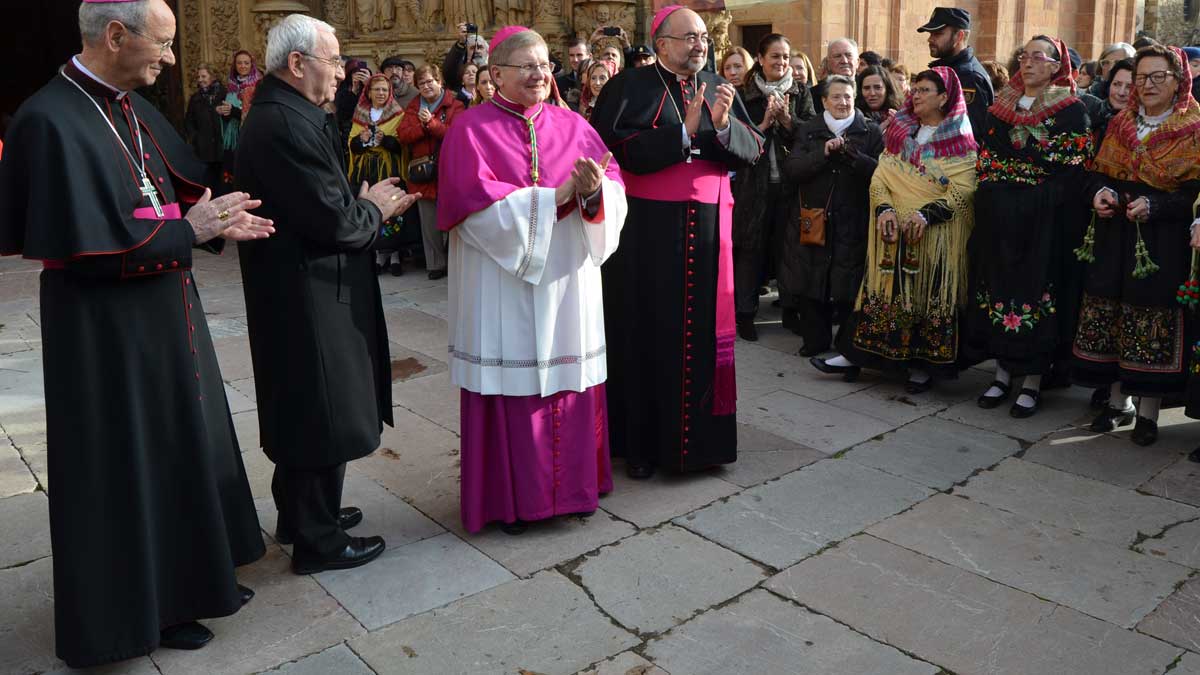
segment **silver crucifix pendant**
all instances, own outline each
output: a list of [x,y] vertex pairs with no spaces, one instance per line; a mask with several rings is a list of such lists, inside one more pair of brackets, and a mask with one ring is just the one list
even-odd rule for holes
[[140,192],[149,199],[156,215],[159,219],[165,215],[161,204],[158,198],[158,192],[147,176],[143,176],[142,185]]

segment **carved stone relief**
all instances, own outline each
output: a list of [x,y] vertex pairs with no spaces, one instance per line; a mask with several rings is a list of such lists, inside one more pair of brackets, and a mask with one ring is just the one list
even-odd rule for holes
[[731,47],[731,42],[729,36],[729,28],[733,20],[732,14],[726,9],[718,11],[703,11],[699,13],[706,25],[707,30],[713,42],[714,58],[716,62],[720,61]]
[[588,39],[599,26],[618,26],[624,29],[633,42],[637,33],[636,28],[636,6],[634,2],[627,2],[608,0],[576,3],[573,10],[571,22],[575,35]]

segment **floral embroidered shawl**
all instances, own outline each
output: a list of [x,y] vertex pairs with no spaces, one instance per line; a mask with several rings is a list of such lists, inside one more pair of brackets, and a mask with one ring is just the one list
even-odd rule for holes
[[929,142],[922,145],[917,143],[916,135],[920,128],[920,121],[914,111],[911,91],[887,130],[884,139],[886,150],[890,153],[902,157],[915,166],[921,166],[923,158],[934,157],[939,158],[962,157],[977,150],[959,79],[951,68],[940,66],[930,68],[942,78],[951,103],[949,112],[937,128]]

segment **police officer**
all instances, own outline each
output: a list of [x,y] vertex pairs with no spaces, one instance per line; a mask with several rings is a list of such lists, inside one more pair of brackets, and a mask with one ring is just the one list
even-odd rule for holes
[[994,101],[994,93],[989,75],[975,56],[972,48],[966,46],[970,32],[971,21],[969,10],[936,6],[928,23],[918,28],[918,32],[928,33],[928,42],[931,56],[936,59],[928,65],[949,67],[955,71],[960,81],[970,120],[975,133],[984,128],[987,109]]

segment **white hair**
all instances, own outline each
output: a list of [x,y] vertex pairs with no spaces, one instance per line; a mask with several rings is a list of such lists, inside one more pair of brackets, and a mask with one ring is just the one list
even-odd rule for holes
[[466,37],[465,42],[467,46],[474,44],[485,52],[488,50],[488,43],[480,34],[471,34]]
[[148,8],[149,0],[137,0],[130,2],[81,2],[78,12],[78,20],[81,37],[84,43],[93,44],[101,41],[104,37],[107,26],[114,20],[133,30],[140,30],[144,27]]
[[827,49],[827,55],[834,45],[840,42],[845,43],[852,47],[857,55],[861,52],[858,43],[853,38],[845,37],[840,37],[829,42]]
[[315,49],[319,32],[336,33],[334,27],[325,22],[303,14],[290,14],[269,30],[265,58],[266,71],[275,73],[287,69],[289,55],[293,52],[311,55]]
[[1126,58],[1132,58],[1136,55],[1136,51],[1130,44],[1123,42],[1116,42],[1105,46],[1101,53],[1101,59],[1111,53],[1120,51],[1124,53]]

